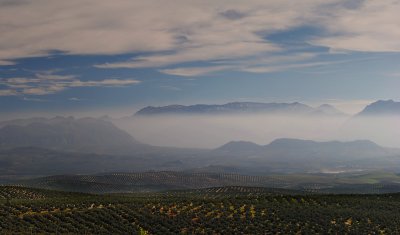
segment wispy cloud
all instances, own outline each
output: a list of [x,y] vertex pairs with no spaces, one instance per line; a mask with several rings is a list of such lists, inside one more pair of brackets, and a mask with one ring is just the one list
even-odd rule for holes
[[158,70],[161,72],[166,74],[182,76],[197,76],[207,74],[213,72],[226,70],[232,68],[232,66],[209,66],[207,67],[190,67],[180,68],[168,69],[164,69]]
[[306,67],[300,64],[294,64],[300,62],[309,60],[315,58],[319,53],[294,53],[289,55],[275,55],[268,57],[258,57],[246,58],[238,60],[219,61],[215,61],[207,65],[199,67],[188,67],[161,69],[159,71],[166,74],[191,77],[208,74],[210,73],[228,70],[251,72],[256,73],[263,72],[263,73],[280,71],[294,67]]
[[137,57],[129,61],[123,62],[108,63],[96,65],[94,67],[103,68],[137,68],[160,67],[169,65],[190,62],[200,62],[220,60],[226,60],[242,58],[248,56],[260,55],[266,52],[271,52],[280,50],[279,47],[266,42],[257,41],[236,42],[228,37],[227,40],[221,43],[204,45],[196,43],[192,46],[180,48],[171,53]]
[[282,71],[293,69],[306,68],[310,67],[325,66],[339,63],[343,63],[340,61],[331,61],[327,62],[313,62],[305,63],[285,64],[280,65],[260,66],[252,66],[241,69],[243,71],[245,71],[255,73],[266,73]]
[[162,85],[158,87],[162,88],[161,89],[173,91],[181,91],[182,89],[178,87],[174,86],[166,85]]
[[400,52],[400,41],[398,40],[400,36],[400,28],[398,12],[400,11],[400,1],[394,0],[383,0],[379,1],[365,0],[354,9],[342,8],[337,8],[330,13],[330,17],[324,18],[321,23],[330,34],[324,37],[317,38],[311,41],[313,44],[326,46],[333,49],[340,50],[374,52]]
[[121,87],[140,83],[140,81],[132,79],[123,80],[121,79],[104,79],[106,80],[93,81],[89,81],[73,80],[67,83],[66,84],[70,87],[117,87]]
[[23,97],[22,100],[26,101],[41,102],[48,102],[48,100],[37,98],[27,97]]
[[83,101],[82,100],[81,98],[74,97],[72,97],[67,100],[77,102],[79,101]]
[[4,60],[0,60],[0,66],[13,65],[17,64],[16,63],[11,61]]
[[10,89],[3,89],[5,90],[0,90],[0,96],[13,96],[19,94],[15,91]]
[[37,73],[31,77],[24,77],[4,78],[0,80],[0,85],[4,86],[4,88],[0,88],[0,96],[30,95],[44,95],[57,93],[62,91],[66,89],[78,87],[120,87],[133,85],[141,82],[134,79],[115,79],[93,80],[85,81],[78,79],[78,77],[74,75],[59,75],[46,72],[44,73]]

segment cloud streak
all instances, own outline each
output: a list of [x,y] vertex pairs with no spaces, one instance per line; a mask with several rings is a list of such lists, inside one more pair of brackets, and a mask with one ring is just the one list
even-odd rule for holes
[[0,96],[7,96],[30,95],[45,95],[57,93],[70,88],[83,87],[121,87],[128,86],[140,83],[140,81],[133,79],[115,79],[93,80],[85,81],[78,79],[78,77],[74,75],[58,75],[51,72],[44,72],[42,73],[38,73],[31,77],[24,77],[4,78],[0,80],[0,84],[5,88],[0,88]]
[[158,70],[161,72],[165,74],[183,76],[187,76],[189,77],[202,75],[214,72],[221,71],[234,68],[232,67],[234,66],[208,66],[204,67],[192,67],[178,68],[168,69],[164,69]]

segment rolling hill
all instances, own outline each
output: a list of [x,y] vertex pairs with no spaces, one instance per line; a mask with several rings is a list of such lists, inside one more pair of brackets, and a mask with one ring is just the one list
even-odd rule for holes
[[400,176],[395,174],[382,172],[330,174],[279,174],[257,175],[249,175],[229,173],[217,173],[195,172],[189,171],[183,172],[169,171],[125,173],[112,173],[88,175],[57,175],[17,181],[12,183],[12,185],[54,190],[69,191],[100,194],[109,193],[155,192],[171,190],[200,190],[205,188],[235,186],[248,187],[263,187],[275,189],[276,191],[283,190],[313,193],[383,193],[396,192],[400,191]]

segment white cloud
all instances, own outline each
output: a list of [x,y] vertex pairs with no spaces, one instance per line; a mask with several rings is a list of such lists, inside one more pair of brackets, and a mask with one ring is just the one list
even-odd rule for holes
[[[365,1],[343,0],[304,0],[300,1],[282,0],[250,0],[246,1],[232,0],[196,0],[192,1],[182,0],[172,0],[167,3],[162,0],[149,0],[145,1],[127,0],[102,1],[94,0],[74,0],[64,1],[42,0],[30,0],[22,1],[16,0],[11,4],[0,1],[0,46],[0,66],[13,63],[13,59],[36,56],[44,56],[55,50],[71,54],[104,54],[108,55],[135,52],[147,52],[141,56],[125,61],[107,63],[95,65],[100,68],[133,68],[156,67],[167,73],[194,77],[206,68],[190,69],[166,69],[165,66],[176,65],[186,62],[223,62],[227,64],[234,61],[247,71],[269,71],[269,69],[253,68],[246,65],[248,59],[256,58],[260,60],[277,56],[277,52],[287,52],[287,48],[275,44],[263,37],[277,31],[282,31],[305,25],[318,26],[325,34],[315,37],[309,43],[328,47],[333,51],[400,51],[400,25],[398,19],[400,4],[398,0]],[[208,68],[211,73],[214,68]]]
[[362,51],[369,52],[400,52],[400,26],[399,21],[400,1],[396,0],[383,0],[377,1],[369,0],[363,2],[358,9],[348,9],[344,8],[338,9],[332,13],[332,17],[325,18],[323,22],[324,27],[333,35],[313,40],[312,43],[329,47],[336,50]]
[[[72,54],[113,54],[142,51],[165,52],[169,51],[173,53],[166,57],[144,57],[145,62],[138,63],[143,67],[147,63],[151,66],[158,64],[165,64],[164,59],[172,59],[175,63],[184,60],[201,60],[233,58],[258,53],[275,50],[276,46],[270,44],[258,35],[258,31],[263,31],[283,29],[301,24],[313,17],[312,11],[323,3],[339,0],[307,0],[294,4],[288,0],[275,0],[269,1],[255,0],[243,2],[226,0],[218,1],[199,1],[173,0],[167,4],[160,0],[138,1],[122,0],[108,1],[86,0],[55,1],[49,0],[22,1],[20,4],[2,4],[0,8],[0,31],[2,35],[0,39],[0,60],[5,60],[33,56],[44,56],[51,50],[57,50]],[[118,64],[125,67],[137,65]]]
[[80,87],[120,87],[132,85],[140,83],[140,81],[133,79],[115,79],[93,80],[86,81],[80,80],[74,75],[59,75],[48,72],[46,73],[38,73],[33,76],[35,77],[26,77],[4,78],[0,80],[0,84],[6,88],[0,89],[0,96],[30,95],[42,95],[53,94],[64,90],[69,88]]

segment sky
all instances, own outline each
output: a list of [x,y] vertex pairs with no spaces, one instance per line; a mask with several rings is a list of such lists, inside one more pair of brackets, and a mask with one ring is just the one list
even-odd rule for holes
[[72,0],[64,1],[42,0],[0,0],[0,119],[23,116],[81,114],[101,115],[105,114],[128,115],[145,106],[152,105],[209,103],[222,103],[234,101],[285,102],[297,101],[312,105],[329,103],[348,113],[357,113],[367,104],[380,99],[400,100],[400,15],[400,0],[304,0],[300,1],[278,0],[191,0],[143,0]]

